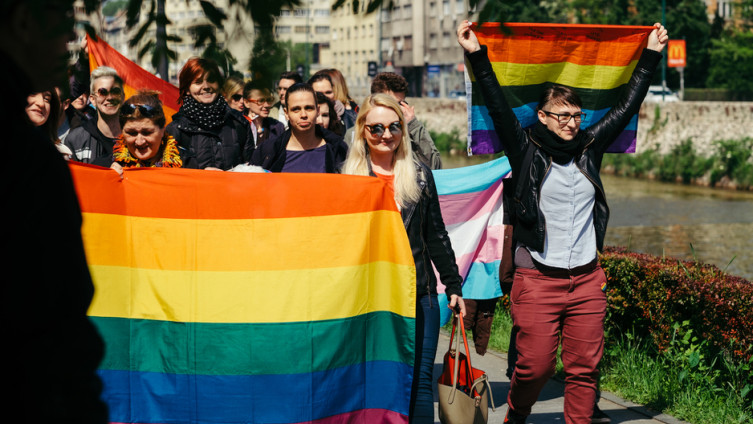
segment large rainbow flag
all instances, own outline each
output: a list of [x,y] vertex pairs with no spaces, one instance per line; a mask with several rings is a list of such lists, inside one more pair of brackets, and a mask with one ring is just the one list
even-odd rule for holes
[[[503,180],[511,175],[511,170],[507,156],[486,163],[466,167],[433,171],[444,221],[452,244],[460,274],[463,279],[463,297],[470,299],[492,299],[503,295],[500,285],[499,270],[504,239],[502,194]],[[450,320],[451,314],[449,308],[441,307],[442,325]],[[445,306],[447,301],[445,296],[439,296],[440,304]],[[440,285],[438,292],[444,292],[444,287]]]
[[91,166],[70,165],[84,216],[83,237],[96,292],[88,314],[106,341],[106,356],[99,370],[112,423],[280,423],[407,422],[414,353],[415,309],[415,271],[409,243],[398,211],[384,184],[375,178],[320,174],[247,174],[180,169],[128,169],[122,181],[114,171]]
[[[475,24],[473,29],[482,45],[487,45],[489,58],[507,100],[524,128],[530,127],[537,121],[535,110],[540,95],[545,87],[554,83],[571,87],[579,94],[583,102],[583,110],[587,115],[581,126],[585,128],[601,119],[617,102],[623,89],[629,80],[653,27],[633,26],[507,23],[505,33],[498,23],[485,23],[481,25]],[[470,70],[466,74],[466,87],[468,110],[468,154],[487,154],[502,152],[502,146],[496,134],[479,89],[475,85],[475,79]],[[610,147],[608,152],[635,152],[638,115],[635,115],[622,133]]]
[[87,34],[87,43],[89,51],[90,71],[100,66],[108,66],[115,69],[124,82],[124,90],[126,99],[141,89],[147,89],[159,91],[165,114],[168,124],[178,109],[179,91],[177,87],[155,76],[124,56],[100,38],[94,39]]

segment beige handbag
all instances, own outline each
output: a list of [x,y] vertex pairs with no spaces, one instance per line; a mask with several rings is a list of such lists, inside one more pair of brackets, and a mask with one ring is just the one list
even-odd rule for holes
[[[489,400],[491,398],[491,407],[495,411],[491,387],[485,372],[471,366],[470,355],[462,315],[458,314],[453,316],[453,327],[451,335],[449,349],[444,357],[442,374],[438,380],[439,414],[440,422],[444,424],[487,424]],[[459,352],[459,346],[460,336],[455,335],[458,321],[459,322],[466,353]],[[456,342],[453,350],[453,338]]]

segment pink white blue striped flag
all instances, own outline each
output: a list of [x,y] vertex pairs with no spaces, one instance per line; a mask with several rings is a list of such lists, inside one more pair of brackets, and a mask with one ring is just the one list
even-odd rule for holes
[[[504,178],[510,175],[511,170],[507,156],[483,164],[459,168],[433,171],[444,221],[451,240],[460,274],[464,278],[463,287],[463,297],[470,299],[489,299],[502,296],[498,273],[502,252],[502,245],[504,240],[502,194]],[[441,310],[443,325],[450,319],[450,310],[444,306]],[[440,295],[440,304],[446,304],[446,298]],[[439,292],[444,293],[444,287],[440,283]]]

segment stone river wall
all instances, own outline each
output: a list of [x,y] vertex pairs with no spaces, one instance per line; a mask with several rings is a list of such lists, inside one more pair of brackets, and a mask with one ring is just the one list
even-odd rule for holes
[[[644,103],[640,111],[638,130],[638,142],[637,147],[639,152],[658,145],[662,154],[670,151],[672,147],[687,139],[692,139],[697,152],[708,156],[712,151],[713,141],[725,139],[739,139],[753,136],[753,102],[676,102],[674,103]],[[415,107],[416,115],[430,131],[449,132],[456,128],[463,137],[467,132],[467,114],[464,100],[426,98],[408,98],[409,103]]]

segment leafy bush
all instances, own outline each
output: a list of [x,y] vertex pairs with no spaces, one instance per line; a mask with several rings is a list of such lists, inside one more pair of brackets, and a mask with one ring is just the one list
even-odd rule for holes
[[453,129],[450,133],[430,131],[430,135],[435,144],[435,145],[440,152],[449,152],[454,149],[460,151],[466,151],[466,138],[464,134],[462,138],[459,129]]
[[672,342],[675,332],[674,324],[686,322],[694,334],[707,342],[705,349],[712,353],[721,352],[738,361],[749,361],[753,352],[753,284],[745,279],[727,275],[714,266],[636,253],[629,253],[617,248],[607,248],[602,256],[601,262],[608,279],[608,301],[607,332],[625,333],[630,331],[637,336],[650,338],[659,351],[665,350]]

